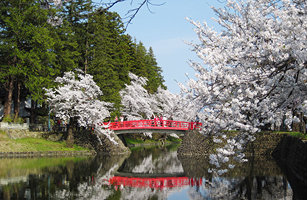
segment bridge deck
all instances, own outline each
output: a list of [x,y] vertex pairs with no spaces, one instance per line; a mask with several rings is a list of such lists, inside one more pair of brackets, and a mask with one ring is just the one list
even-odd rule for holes
[[155,132],[168,133],[178,132],[182,133],[182,132],[187,130],[196,129],[194,128],[200,129],[202,125],[201,123],[191,122],[178,121],[168,120],[136,120],[132,121],[114,122],[108,123],[104,123],[105,125],[109,125],[109,129],[115,130],[114,131],[118,134],[126,133],[147,132],[151,132],[154,130]]

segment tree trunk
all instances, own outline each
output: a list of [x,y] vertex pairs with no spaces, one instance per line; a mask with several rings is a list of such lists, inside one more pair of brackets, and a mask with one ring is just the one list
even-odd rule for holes
[[87,58],[88,54],[87,56],[88,51],[87,47],[88,49],[88,41],[86,41],[86,52],[85,57],[86,55],[85,62],[85,67],[84,74],[88,73],[87,72],[88,64],[88,59]]
[[[295,132],[300,132],[300,128],[301,122],[297,122],[299,123],[292,123],[292,131]],[[299,118],[301,121],[302,118],[300,112],[299,114],[296,110],[294,111],[293,112],[293,118],[295,116]]]
[[71,116],[69,123],[67,134],[66,147],[69,148],[73,148],[74,138],[73,131],[73,127],[75,127],[75,119],[72,117]]
[[33,100],[31,100],[31,104],[30,117],[30,123],[33,124],[35,123],[35,101]]
[[15,114],[14,118],[14,122],[16,122],[19,115],[20,107],[20,85],[19,81],[17,81],[15,82],[14,95],[14,114]]
[[4,117],[10,116],[11,112],[12,99],[14,86],[14,78],[10,76],[9,76],[8,80],[5,85],[5,95],[4,112]]
[[304,114],[302,111],[300,114],[300,132],[304,134],[306,133],[306,124],[304,120]]

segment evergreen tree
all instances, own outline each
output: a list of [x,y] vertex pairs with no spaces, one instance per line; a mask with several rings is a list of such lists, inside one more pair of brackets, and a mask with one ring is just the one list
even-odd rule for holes
[[135,49],[134,54],[134,64],[130,70],[130,71],[138,76],[143,77],[147,77],[148,81],[147,85],[145,86],[148,91],[152,94],[156,92],[159,86],[160,86],[165,89],[164,80],[162,75],[162,71],[161,67],[159,67],[155,58],[152,48],[150,47],[148,52],[142,42],[137,43],[139,44],[135,44],[134,49]]
[[166,89],[166,87],[164,84],[164,79],[162,75],[162,71],[161,67],[159,67],[155,57],[153,51],[152,47],[150,47],[148,53],[147,51],[146,60],[146,68],[148,75],[148,80],[146,88],[150,93],[155,93],[159,87],[160,86],[164,89]]
[[[129,70],[133,73],[138,76],[143,77],[148,77],[148,74],[146,68],[146,57],[147,51],[145,47],[141,41],[137,44],[135,44],[135,48],[134,59],[135,59],[134,66]],[[136,41],[134,42],[136,43]]]
[[[118,14],[113,12],[109,12],[104,10],[97,10],[90,19],[89,26],[91,31],[90,50],[90,55],[89,56],[91,60],[89,63],[88,73],[92,74],[96,83],[101,89],[104,95],[103,95],[101,100],[114,103],[115,110],[119,111],[121,98],[120,99],[119,90],[123,88],[124,84],[128,82],[129,63],[131,63],[132,58],[129,53],[129,51],[133,51],[129,45],[129,38],[123,34],[124,30],[123,25]],[[118,115],[119,113],[115,111],[114,115]]]
[[[5,89],[5,103],[4,116],[10,116],[14,85],[17,90],[19,90],[21,83],[32,93],[33,98],[37,98],[42,95],[41,87],[48,84],[50,80],[48,76],[51,74],[53,69],[50,64],[55,58],[55,54],[52,50],[55,41],[51,36],[49,30],[51,25],[47,23],[48,19],[49,10],[43,9],[38,1],[30,0],[4,0],[0,2],[0,32],[1,42],[0,51],[1,79]],[[15,108],[19,108],[19,91],[17,91],[15,98],[17,98]],[[18,112],[14,114],[18,116]]]
[[87,73],[88,62],[88,52],[90,47],[89,42],[90,33],[89,32],[89,24],[88,22],[93,12],[93,6],[91,0],[76,0],[74,1],[69,1],[63,4],[63,16],[69,25],[73,34],[72,38],[78,45],[70,49],[74,52],[76,50],[79,54],[75,61],[80,69]]
[[118,14],[113,12],[109,12],[105,10],[96,10],[89,20],[89,32],[91,35],[89,41],[89,49],[88,60],[90,60],[88,69],[88,73],[92,74],[96,83],[101,89],[103,93],[102,100],[114,103],[115,112],[111,115],[118,115],[121,105],[121,99],[119,92],[129,81],[128,73],[131,72],[149,79],[152,85],[146,87],[150,93],[154,93],[160,85],[165,88],[163,84],[164,80],[161,74],[161,68],[157,66],[157,63],[154,57],[152,48],[148,54],[146,49],[142,43],[136,44],[132,41],[130,36],[124,34],[123,24]]
[[[0,76],[2,86],[5,90],[5,117],[11,113],[11,103],[14,97],[14,104],[18,105],[20,97],[20,87],[28,90],[34,103],[44,98],[43,87],[49,88],[55,86],[53,80],[59,76],[78,67],[86,73],[92,74],[95,81],[104,94],[101,100],[114,103],[114,111],[111,116],[119,115],[121,104],[121,99],[119,92],[130,80],[127,73],[132,72],[139,76],[145,77],[150,81],[146,88],[150,93],[154,93],[160,85],[165,88],[163,84],[162,70],[158,66],[151,48],[147,51],[142,43],[133,42],[130,36],[125,34],[124,26],[118,14],[102,9],[93,10],[92,2],[88,0],[63,1],[61,5],[50,3],[46,6],[35,0],[5,0],[0,2],[0,30],[1,36],[0,57]],[[17,118],[19,106],[15,107],[15,115]],[[31,122],[35,122],[33,112]]]

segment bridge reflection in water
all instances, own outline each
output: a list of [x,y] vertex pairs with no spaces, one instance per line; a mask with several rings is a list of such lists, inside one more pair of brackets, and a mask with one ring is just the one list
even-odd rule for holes
[[115,176],[111,178],[110,177],[109,184],[112,185],[119,187],[125,187],[148,188],[153,188],[157,189],[170,188],[176,187],[193,186],[199,187],[202,183],[202,179],[200,178],[177,177],[158,177],[154,178],[150,177],[149,178],[143,177],[131,177]]
[[56,157],[34,158],[0,159],[0,198],[5,200],[14,199],[104,199],[131,199],[136,200],[155,199],[159,200],[174,199],[190,200],[209,199],[295,199],[299,196],[306,200],[306,186],[301,184],[302,182],[290,186],[288,180],[293,180],[291,176],[286,177],[271,157],[258,155],[249,158],[247,163],[238,163],[234,169],[230,170],[222,176],[215,176],[207,171],[210,166],[208,158],[201,159],[177,157],[177,151],[174,145],[161,148],[151,148],[135,149],[128,158],[127,155],[107,156],[103,155],[85,158],[68,158]]

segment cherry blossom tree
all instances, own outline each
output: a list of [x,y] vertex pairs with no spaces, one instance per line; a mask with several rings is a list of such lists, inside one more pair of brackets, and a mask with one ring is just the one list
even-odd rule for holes
[[[191,65],[196,71],[197,80],[189,80],[186,87],[181,85],[183,91],[198,104],[202,105],[202,116],[205,120],[206,132],[211,133],[218,132],[222,129],[238,129],[253,133],[268,124],[273,128],[282,124],[284,115],[295,110],[306,113],[306,55],[306,2],[285,0],[280,1],[260,0],[236,1],[228,0],[225,8],[216,9],[212,7],[218,17],[215,21],[222,26],[221,32],[216,31],[204,24],[190,20],[195,27],[195,31],[199,38],[201,44],[190,44],[199,57],[203,60],[203,65],[192,61]],[[287,123],[291,120],[293,116],[290,116]]]
[[131,79],[131,83],[130,85],[126,84],[126,87],[120,91],[121,99],[122,97],[121,103],[123,106],[122,112],[124,116],[125,114],[129,120],[149,119],[153,114],[157,113],[161,113],[163,111],[158,107],[158,103],[153,95],[149,93],[148,92],[144,87],[147,83],[148,79],[143,77],[139,77],[133,73],[129,73],[130,81]]
[[[174,120],[187,121],[194,120],[196,115],[197,111],[196,107],[191,100],[183,96],[174,94],[160,87],[155,94],[150,94],[144,87],[147,83],[147,79],[143,77],[139,77],[132,73],[128,73],[131,80],[131,84],[126,86],[125,88],[120,91],[120,93],[122,100],[121,102],[123,106],[122,113],[130,120],[149,119],[153,115],[163,115],[168,119],[171,115]],[[144,135],[151,138],[153,133],[147,131]],[[176,134],[172,133],[170,136],[178,138]]]
[[[64,120],[69,120],[69,125],[67,141],[67,147],[72,147],[74,139],[73,136],[73,128],[77,125],[86,127],[89,125],[95,124],[93,125],[101,124],[105,118],[110,116],[108,109],[112,107],[111,103],[104,102],[99,100],[99,96],[103,95],[100,89],[93,80],[93,76],[86,74],[77,74],[77,75],[73,72],[65,72],[63,77],[58,77],[54,80],[60,85],[56,88],[45,89],[46,91],[47,100],[51,109],[50,112],[54,112],[56,116]],[[106,136],[112,140],[110,136],[111,133],[106,131],[102,133],[106,135]],[[97,130],[99,131],[103,130],[98,128]]]
[[[228,0],[224,8],[213,8],[218,19],[214,19],[221,27],[220,31],[216,31],[205,22],[202,23],[187,19],[195,26],[195,31],[200,41],[198,44],[190,43],[197,56],[202,59],[202,63],[191,62],[191,66],[196,70],[196,80],[190,79],[186,85],[180,84],[182,91],[197,105],[201,105],[201,112],[199,116],[203,122],[202,134],[215,135],[215,141],[226,140],[228,144],[223,148],[219,149],[217,155],[211,155],[211,162],[219,166],[218,162],[227,162],[228,157],[240,152],[237,156],[237,160],[244,161],[242,149],[246,142],[255,139],[252,135],[263,127],[268,126],[272,129],[283,124],[290,125],[301,120],[293,115],[297,112],[306,113],[306,84],[307,76],[306,65],[307,61],[306,46],[306,1],[283,0],[279,1],[267,0]],[[226,135],[222,134],[221,130],[241,130],[236,138],[230,138]]]
[[168,117],[172,116],[174,120],[183,121],[188,121],[195,120],[195,116],[197,115],[198,111],[198,106],[194,104],[194,101],[193,101],[186,96],[188,95],[177,94],[171,93],[169,90],[159,87],[156,93],[155,92],[155,97],[158,102],[158,104],[162,111],[162,113]]
[[152,115],[159,115],[161,114],[167,117],[173,116],[174,120],[187,121],[194,120],[198,110],[196,106],[193,101],[185,96],[171,93],[170,91],[159,87],[156,93],[150,94],[144,87],[147,83],[147,79],[143,77],[139,77],[132,73],[128,73],[132,83],[119,92],[122,98],[123,111],[122,109],[123,114],[128,116],[128,119],[132,120],[148,118]]

